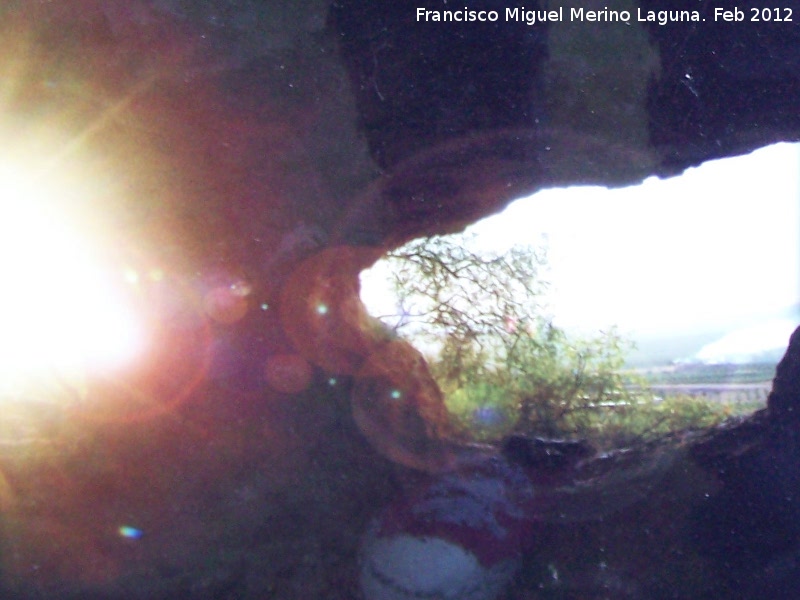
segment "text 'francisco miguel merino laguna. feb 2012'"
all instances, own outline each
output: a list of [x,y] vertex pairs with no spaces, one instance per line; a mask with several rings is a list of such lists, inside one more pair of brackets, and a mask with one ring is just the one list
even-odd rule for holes
[[[706,17],[696,10],[667,10],[657,11],[637,9],[635,13],[625,10],[613,10],[606,8],[599,10],[589,10],[573,7],[566,10],[562,7],[550,10],[529,10],[524,7],[506,8],[502,11],[471,9],[467,7],[455,10],[432,10],[422,7],[416,7],[416,21],[434,23],[503,22],[513,22],[531,25],[547,22],[616,22],[629,23],[633,21],[657,23],[662,26],[671,23],[706,21]],[[708,15],[708,19],[717,22],[765,21],[780,22],[793,22],[792,8],[777,8],[763,9],[730,7],[724,8],[716,7]]]

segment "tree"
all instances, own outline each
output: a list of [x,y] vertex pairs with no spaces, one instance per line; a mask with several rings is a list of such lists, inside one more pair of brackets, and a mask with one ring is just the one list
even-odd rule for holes
[[400,315],[395,315],[395,331],[413,341],[429,358],[430,367],[455,417],[475,437],[486,439],[514,431],[548,436],[585,435],[598,420],[598,413],[603,407],[624,406],[637,400],[621,373],[627,343],[613,330],[588,338],[573,337],[555,325],[544,301],[547,285],[543,276],[547,266],[546,252],[542,247],[515,246],[505,253],[480,252],[469,248],[475,240],[464,235],[416,240],[388,254]]

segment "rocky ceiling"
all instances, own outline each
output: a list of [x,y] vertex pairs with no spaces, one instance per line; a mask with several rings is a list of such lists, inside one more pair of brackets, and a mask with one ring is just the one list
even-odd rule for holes
[[[409,528],[409,514],[435,505],[468,497],[453,509],[482,521],[488,515],[526,532],[515,570],[484,549],[498,541],[478,527],[480,569],[447,556],[476,598],[733,598],[790,597],[800,581],[800,481],[797,476],[800,333],[779,367],[768,409],[745,422],[663,448],[639,448],[633,460],[593,457],[538,468],[537,453],[562,454],[563,447],[466,448],[450,440],[440,393],[419,353],[376,328],[358,301],[358,273],[389,249],[417,236],[454,231],[540,188],[578,184],[624,186],[781,141],[800,141],[800,6],[766,0],[756,11],[697,0],[623,1],[614,7],[631,18],[603,23],[609,11],[597,2],[526,3],[537,22],[506,19],[507,2],[426,3],[423,10],[497,11],[497,22],[445,23],[422,19],[412,3],[305,0],[68,0],[56,3],[9,1],[0,10],[0,90],[2,157],[35,162],[45,179],[55,170],[92,177],[78,201],[105,242],[105,258],[143,281],[137,293],[155,330],[152,355],[130,372],[35,389],[48,408],[46,424],[31,408],[14,408],[4,425],[0,485],[0,591],[4,598],[357,598],[458,597],[458,580],[434,592],[426,581],[382,571],[388,525],[377,531],[369,520],[387,502],[394,527]],[[498,486],[517,495],[510,506],[485,491]],[[600,22],[571,17],[577,10],[598,10]],[[67,393],[68,410],[49,401]]]

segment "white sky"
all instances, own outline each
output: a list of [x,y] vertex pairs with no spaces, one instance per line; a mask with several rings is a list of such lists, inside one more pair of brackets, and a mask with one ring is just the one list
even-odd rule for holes
[[[548,190],[513,203],[503,212],[471,226],[481,248],[501,250],[515,243],[539,244],[542,234],[547,234],[553,313],[559,325],[595,331],[616,324],[625,332],[666,333],[731,326],[786,308],[800,300],[800,145],[778,144],[744,156],[705,163],[679,177],[663,180],[652,178],[637,186],[612,190],[588,187]],[[391,305],[378,275],[362,277],[362,297],[374,315],[388,310]]]

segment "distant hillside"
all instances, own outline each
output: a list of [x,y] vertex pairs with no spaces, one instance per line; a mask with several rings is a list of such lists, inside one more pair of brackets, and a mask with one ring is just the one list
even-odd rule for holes
[[694,363],[647,369],[639,369],[638,373],[644,377],[649,385],[681,385],[690,384],[694,385],[705,384],[751,384],[771,381],[775,374],[775,363],[725,364],[710,364]]
[[798,325],[798,320],[786,318],[782,319],[773,319],[749,326],[737,329],[706,345],[694,354],[679,362],[715,364],[777,363],[782,357],[787,347],[791,335]]
[[713,342],[724,335],[726,331],[711,331],[700,333],[635,337],[633,340],[636,345],[635,349],[628,353],[625,364],[631,368],[640,368],[671,364],[680,358],[692,356],[708,344]]
[[792,332],[800,323],[800,307],[793,306],[777,312],[757,316],[731,324],[728,328],[688,333],[641,336],[632,338],[637,348],[630,352],[625,364],[632,368],[640,368],[682,363],[726,364],[769,363],[776,364],[783,356]]

